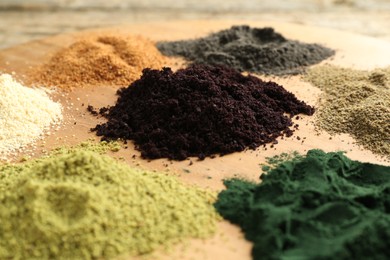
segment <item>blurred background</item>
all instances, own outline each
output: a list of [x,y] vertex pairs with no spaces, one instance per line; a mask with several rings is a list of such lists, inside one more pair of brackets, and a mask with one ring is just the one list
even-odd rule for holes
[[350,31],[383,39],[390,41],[390,0],[55,0],[0,0],[0,49],[9,47],[35,39],[55,34],[89,28],[109,26],[138,22],[199,19],[233,19],[266,20],[288,22],[332,28]]

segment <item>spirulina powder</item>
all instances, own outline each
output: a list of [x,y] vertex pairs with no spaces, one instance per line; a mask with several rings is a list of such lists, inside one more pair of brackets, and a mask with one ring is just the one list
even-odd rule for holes
[[59,149],[56,153],[44,158],[19,164],[1,166],[0,174],[0,259],[107,259],[121,254],[136,255],[148,253],[160,247],[168,246],[187,237],[204,238],[214,233],[217,216],[212,204],[214,198],[212,194],[180,184],[176,178],[159,173],[133,169],[109,157],[101,155],[84,148],[78,148],[70,150]]
[[224,185],[228,188],[219,194],[215,207],[223,217],[240,226],[244,232],[247,239],[254,243],[252,254],[254,259],[390,259],[389,243],[390,239],[390,167],[355,161],[351,160],[339,152],[326,153],[320,150],[310,150],[306,156],[281,163],[275,168],[261,176],[262,182],[258,184],[237,179],[226,180]]

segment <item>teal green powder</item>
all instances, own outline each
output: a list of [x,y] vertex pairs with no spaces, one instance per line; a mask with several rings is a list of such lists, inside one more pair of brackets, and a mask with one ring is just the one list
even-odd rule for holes
[[258,184],[238,179],[231,179],[224,182],[227,189],[219,194],[215,207],[223,217],[240,226],[244,232],[247,239],[254,242],[252,254],[254,259],[283,259],[287,260],[314,259],[390,259],[390,167],[353,161],[348,158],[340,152],[326,153],[320,150],[310,150],[307,155],[296,160],[283,162],[266,174],[261,175],[262,183]]

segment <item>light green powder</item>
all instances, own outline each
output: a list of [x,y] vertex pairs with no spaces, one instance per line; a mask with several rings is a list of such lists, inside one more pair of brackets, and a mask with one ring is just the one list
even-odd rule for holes
[[304,78],[323,91],[321,98],[319,110],[317,111],[316,124],[319,128],[323,129],[331,133],[346,133],[352,135],[360,145],[378,154],[386,156],[390,158],[390,68],[381,69],[377,69],[373,71],[363,71],[343,68],[328,65],[312,68]]
[[29,161],[15,165],[4,165],[0,170],[0,259],[76,259],[109,258],[124,254],[136,255],[148,253],[163,246],[168,246],[187,237],[204,238],[213,234],[218,217],[212,205],[215,198],[212,194],[195,188],[182,185],[176,178],[162,174],[133,169],[109,157],[79,147],[79,148],[59,150],[52,155],[42,159]]

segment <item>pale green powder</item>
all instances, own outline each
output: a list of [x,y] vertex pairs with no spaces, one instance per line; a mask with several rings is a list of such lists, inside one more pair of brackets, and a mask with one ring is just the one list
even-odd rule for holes
[[319,108],[317,112],[316,122],[316,126],[331,133],[346,133],[352,135],[360,145],[376,153],[390,158],[390,68],[378,69],[371,71],[365,71],[343,68],[327,65],[313,68],[309,70],[305,78],[315,86],[323,90]]
[[80,147],[68,150],[64,149],[48,157],[15,165],[4,165],[0,170],[0,259],[81,259],[110,258],[123,254],[136,255],[148,253],[155,249],[170,245],[187,237],[204,238],[213,234],[218,217],[212,205],[215,198],[213,194],[180,184],[176,178],[162,174],[133,169],[111,158]]

